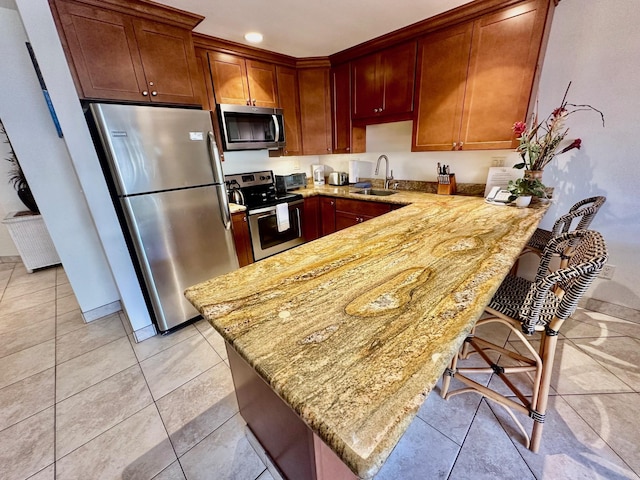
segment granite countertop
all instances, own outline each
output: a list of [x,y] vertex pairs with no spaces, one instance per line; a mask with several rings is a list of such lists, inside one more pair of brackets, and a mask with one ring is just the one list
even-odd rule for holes
[[377,472],[399,440],[508,271],[547,210],[544,206],[524,209],[486,204],[482,198],[403,192],[387,197],[369,197],[352,193],[349,187],[322,187],[298,191],[306,196],[319,194],[410,205],[187,289],[185,294],[208,321],[360,478],[370,478]]

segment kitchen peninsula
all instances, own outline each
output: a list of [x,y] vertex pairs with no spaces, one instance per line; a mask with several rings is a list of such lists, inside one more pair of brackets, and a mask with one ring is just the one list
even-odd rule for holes
[[[523,209],[485,204],[482,198],[398,192],[394,195],[370,200],[412,204],[188,289],[186,296],[226,341],[240,410],[252,431],[288,478],[371,478],[381,467],[505,276],[547,209],[543,206]],[[332,189],[334,195],[355,196],[347,187]],[[300,422],[292,427],[291,418]],[[263,398],[266,390],[272,397]]]

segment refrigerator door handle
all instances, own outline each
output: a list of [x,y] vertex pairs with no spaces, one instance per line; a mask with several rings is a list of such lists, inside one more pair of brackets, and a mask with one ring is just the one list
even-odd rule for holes
[[213,171],[214,183],[219,184],[224,184],[224,175],[222,165],[217,146],[213,132],[209,131],[208,134],[208,151]]
[[221,218],[223,225],[226,230],[231,230],[232,223],[229,203],[225,187],[224,185],[215,185],[216,193],[218,197]]

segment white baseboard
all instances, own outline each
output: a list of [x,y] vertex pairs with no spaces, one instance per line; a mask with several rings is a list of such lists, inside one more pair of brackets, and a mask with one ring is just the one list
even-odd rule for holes
[[82,313],[84,321],[88,323],[99,319],[107,316],[113,313],[118,312],[123,309],[119,300],[102,306]]

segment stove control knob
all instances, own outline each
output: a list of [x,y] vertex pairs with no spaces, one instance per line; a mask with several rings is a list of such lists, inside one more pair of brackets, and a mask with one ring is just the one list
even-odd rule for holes
[[260,180],[266,180],[266,177],[264,176],[260,176]]

